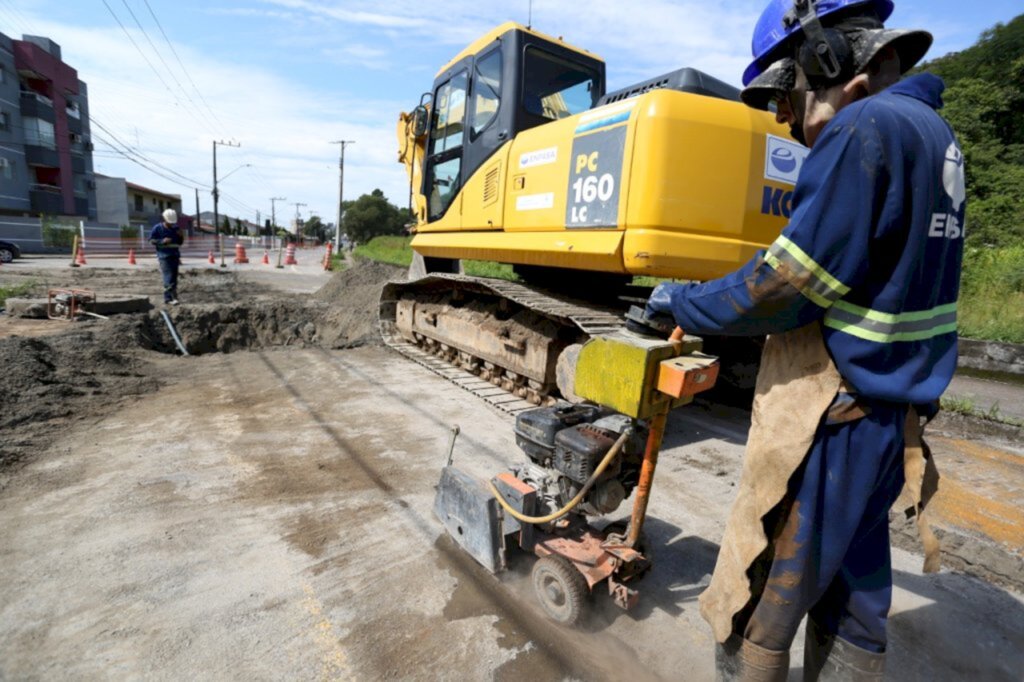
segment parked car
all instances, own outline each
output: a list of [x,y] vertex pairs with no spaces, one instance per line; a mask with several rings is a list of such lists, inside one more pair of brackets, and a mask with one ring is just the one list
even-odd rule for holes
[[21,253],[20,248],[15,244],[5,241],[0,240],[0,262],[7,263],[11,262],[16,258],[21,258]]

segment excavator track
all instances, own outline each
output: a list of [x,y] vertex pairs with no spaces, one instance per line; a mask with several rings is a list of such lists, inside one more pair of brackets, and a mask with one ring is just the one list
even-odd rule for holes
[[560,398],[554,374],[557,358],[565,349],[594,335],[611,333],[625,326],[621,307],[572,298],[526,284],[451,274],[432,274],[418,280],[389,282],[382,291],[379,320],[381,336],[389,347],[507,413],[514,414]]

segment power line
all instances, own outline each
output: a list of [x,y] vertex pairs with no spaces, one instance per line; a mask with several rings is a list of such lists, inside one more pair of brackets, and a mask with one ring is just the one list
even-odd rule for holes
[[[180,174],[137,152],[132,151],[130,147],[104,129],[117,143],[104,139],[102,135],[97,135],[97,139],[122,155],[122,157],[142,167],[156,175],[172,182],[177,185],[190,188],[199,187],[208,190],[208,186]],[[157,170],[148,164],[152,164],[164,170]]]
[[224,127],[223,122],[217,117],[216,113],[210,106],[195,83],[170,40],[164,30],[161,23],[147,0],[143,0],[153,19],[176,59],[186,77],[191,84],[197,95],[206,107],[215,121],[222,127]]
[[[158,58],[179,89],[175,92],[181,92],[200,115],[204,115],[198,106],[179,81],[160,51],[158,49],[126,0],[121,0],[133,20]],[[204,125],[210,124],[212,120],[208,118]],[[215,126],[210,128],[211,132]]]
[[[183,180],[191,187],[209,187],[204,184],[167,167],[151,158],[143,154],[135,148],[123,142],[98,120],[93,119],[93,123],[108,136],[113,139],[123,148],[131,154],[140,158],[174,175]],[[116,149],[116,146],[107,141],[103,142]]]
[[[108,11],[115,20],[131,43],[153,72],[171,95],[184,109],[188,110],[178,97],[174,90],[171,89],[167,82],[146,55],[116,14],[114,12],[106,0],[101,0]],[[206,124],[196,119],[196,122],[205,127]],[[195,118],[193,113],[189,110],[189,115]]]

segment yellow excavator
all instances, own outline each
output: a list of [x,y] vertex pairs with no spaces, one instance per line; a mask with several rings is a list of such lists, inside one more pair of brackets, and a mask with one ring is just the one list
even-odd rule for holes
[[[597,55],[511,21],[495,28],[459,53],[437,73],[432,90],[411,113],[402,113],[398,121],[399,159],[409,171],[415,257],[409,282],[388,284],[381,299],[382,332],[392,345],[429,366],[456,365],[512,395],[504,405],[511,412],[573,395],[568,360],[589,337],[621,327],[623,306],[644,301],[647,291],[631,285],[634,275],[702,281],[729,273],[772,242],[787,222],[795,179],[807,153],[770,114],[743,106],[734,87],[688,67],[607,94],[604,63]],[[462,276],[460,263],[468,259],[512,264],[519,283]]]

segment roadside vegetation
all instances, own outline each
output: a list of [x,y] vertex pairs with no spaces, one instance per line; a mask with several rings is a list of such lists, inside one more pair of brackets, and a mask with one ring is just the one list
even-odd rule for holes
[[940,112],[954,128],[964,151],[967,188],[966,248],[959,311],[961,332],[965,337],[1024,344],[1024,171],[1024,14],[1005,24],[999,24],[984,32],[975,45],[924,64],[916,70],[933,73],[943,78],[947,87],[944,96],[945,106]]
[[1002,412],[998,403],[993,404],[987,409],[980,408],[972,398],[947,394],[942,397],[940,401],[941,408],[945,411],[1001,424],[1017,427],[1024,427],[1024,421],[1005,416]]
[[36,284],[31,281],[15,285],[0,286],[0,309],[5,308],[7,299],[20,297],[30,293]]
[[[357,246],[352,253],[358,259],[363,259],[387,263],[402,267],[408,267],[412,261],[413,252],[410,246],[411,237],[389,236],[374,237],[370,242]],[[462,263],[466,274],[471,276],[497,278],[512,281],[518,281],[518,277],[514,273],[511,265],[484,261],[467,260]]]

